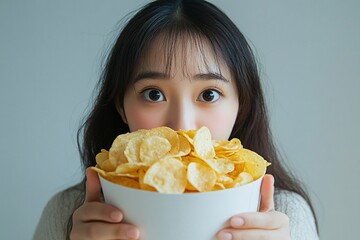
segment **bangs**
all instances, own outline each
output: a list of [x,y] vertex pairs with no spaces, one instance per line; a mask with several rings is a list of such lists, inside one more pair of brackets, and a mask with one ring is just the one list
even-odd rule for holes
[[[140,52],[132,80],[134,81],[134,77],[140,69],[146,69],[148,64],[152,60],[150,57],[150,53],[157,49],[156,55],[161,61],[161,65],[159,70],[169,76],[175,71],[182,71],[184,76],[189,76],[187,70],[189,68],[187,59],[194,56],[195,51],[197,54],[197,69],[200,71],[205,68],[209,72],[214,72],[214,62],[215,64],[216,72],[221,75],[221,64],[228,66],[224,59],[218,46],[203,34],[200,32],[186,26],[174,25],[176,26],[169,27],[162,30],[153,37],[147,40],[142,51]],[[175,69],[175,66],[181,66],[182,69]],[[181,61],[180,63],[175,61]]]

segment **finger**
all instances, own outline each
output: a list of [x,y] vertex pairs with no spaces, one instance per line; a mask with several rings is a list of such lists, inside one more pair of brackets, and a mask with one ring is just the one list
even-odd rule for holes
[[235,216],[230,219],[230,225],[232,228],[243,229],[266,229],[271,230],[283,228],[288,226],[289,221],[288,216],[283,213],[275,211],[272,211],[268,212],[254,212],[239,214]]
[[274,192],[274,177],[271,175],[270,174],[266,174],[263,179],[262,182],[260,191],[261,195],[260,209],[258,210],[261,212],[272,211],[275,209],[274,206],[274,202],[273,198]]
[[283,240],[287,240],[291,238],[287,229],[275,230],[265,230],[261,229],[243,230],[229,229],[225,229],[218,233],[217,238],[219,240],[246,240],[250,239],[255,240],[263,240],[261,239],[276,240],[280,239]]
[[81,207],[76,210],[73,215],[74,219],[74,221],[83,222],[101,221],[114,223],[115,222],[119,222],[123,219],[123,215],[121,211],[115,207],[114,206],[99,202],[93,202],[89,203],[86,203]]
[[101,187],[99,178],[97,173],[90,168],[87,168],[86,171],[86,178],[87,176],[86,185],[86,189],[85,202],[95,202],[100,201],[101,193]]
[[79,236],[87,236],[86,240],[87,239],[123,239],[121,240],[130,239],[138,239],[140,234],[139,235],[139,231],[135,226],[128,224],[112,224],[101,222],[95,222],[91,223],[85,224],[79,229],[79,232],[73,234],[75,234]]

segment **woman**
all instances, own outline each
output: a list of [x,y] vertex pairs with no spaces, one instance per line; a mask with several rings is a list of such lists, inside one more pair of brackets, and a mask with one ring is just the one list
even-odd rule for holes
[[[161,126],[187,130],[208,126],[214,139],[224,139],[239,138],[244,146],[258,153],[272,163],[263,181],[261,189],[262,200],[259,212],[235,215],[230,221],[232,227],[218,231],[217,239],[264,239],[314,239],[318,239],[316,217],[308,196],[299,183],[283,165],[278,158],[272,139],[259,77],[255,60],[250,47],[244,37],[232,21],[215,6],[205,1],[186,0],[180,1],[161,0],[152,2],[143,7],[126,25],[122,30],[108,57],[107,64],[99,83],[99,93],[92,110],[79,132],[79,144],[84,169],[95,164],[95,155],[102,149],[108,149],[117,135],[143,128],[151,128]],[[88,170],[83,182],[54,196],[45,209],[35,234],[34,239],[137,239],[141,237],[136,226],[124,223],[121,211],[101,201],[101,188],[96,174]]]

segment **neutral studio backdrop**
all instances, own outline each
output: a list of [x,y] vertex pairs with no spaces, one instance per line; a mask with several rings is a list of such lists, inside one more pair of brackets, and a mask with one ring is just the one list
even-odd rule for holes
[[[360,198],[359,178],[360,120],[360,0],[309,0],[297,1],[275,0],[232,0],[228,1],[212,1],[231,17],[253,45],[259,62],[270,113],[273,132],[280,150],[296,173],[308,187],[318,214],[322,239],[357,239],[360,210],[358,202]],[[110,0],[106,1],[72,0],[57,1],[39,0],[0,0],[0,155],[1,163],[0,186],[1,195],[0,216],[0,239],[30,239],[45,204],[53,194],[79,181],[82,176],[76,142],[76,131],[90,101],[93,88],[100,75],[102,60],[117,32],[117,22],[127,14],[147,2],[138,0],[126,1]]]

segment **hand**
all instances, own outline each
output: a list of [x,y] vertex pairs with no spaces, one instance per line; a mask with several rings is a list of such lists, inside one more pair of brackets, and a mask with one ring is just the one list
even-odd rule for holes
[[101,185],[97,173],[88,168],[86,172],[87,177],[86,186],[86,195],[84,204],[75,211],[73,215],[73,226],[70,235],[70,240],[83,239],[95,239],[99,240],[112,239],[139,239],[139,231],[135,226],[127,224],[121,222],[123,218],[122,212],[118,209],[110,205],[104,203],[100,201],[101,191]]
[[261,203],[259,212],[255,212],[239,214],[230,219],[230,228],[224,229],[219,232],[217,236],[219,240],[252,240],[261,239],[276,240],[280,239],[285,240],[290,240],[289,225],[289,221],[288,216],[280,212],[275,211],[274,206],[273,193],[274,195],[274,179],[272,175],[266,174],[263,179],[260,192],[261,192]]

